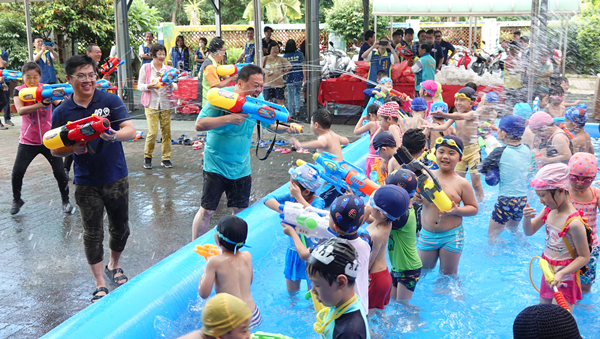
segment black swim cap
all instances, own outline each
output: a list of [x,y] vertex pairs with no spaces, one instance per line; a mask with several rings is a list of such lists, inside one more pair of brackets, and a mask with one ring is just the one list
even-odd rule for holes
[[227,249],[234,252],[245,245],[248,231],[248,224],[242,219],[233,215],[228,215],[221,218],[218,223],[216,232],[219,239],[220,244]]
[[421,129],[409,129],[403,134],[402,141],[402,145],[408,149],[411,154],[415,154],[419,152],[425,148],[427,139],[425,135]]
[[539,304],[528,307],[519,313],[514,322],[513,327],[513,335],[515,339],[560,339],[579,339],[581,336],[576,322],[571,313],[559,305],[551,304]]
[[356,251],[352,245],[346,239],[338,238],[332,238],[323,241],[316,245],[307,261],[307,265],[311,266],[316,270],[330,275],[335,277],[342,274],[346,276],[349,281],[354,281],[357,276],[358,264]]

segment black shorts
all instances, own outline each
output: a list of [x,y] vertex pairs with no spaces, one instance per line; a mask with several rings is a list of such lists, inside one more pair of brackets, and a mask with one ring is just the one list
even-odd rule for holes
[[391,270],[390,273],[392,277],[392,286],[398,286],[399,283],[403,284],[407,289],[413,292],[415,289],[420,277],[421,272],[421,268],[415,270],[410,270],[398,272]]
[[276,99],[283,100],[284,98],[284,88],[282,87],[265,87],[263,91],[264,91],[264,99],[268,101],[272,99]]
[[251,175],[234,180],[226,178],[218,174],[205,171],[203,173],[203,188],[202,192],[201,205],[204,209],[214,211],[217,209],[221,197],[224,191],[226,193],[227,201],[227,207],[244,208],[248,208],[252,182]]

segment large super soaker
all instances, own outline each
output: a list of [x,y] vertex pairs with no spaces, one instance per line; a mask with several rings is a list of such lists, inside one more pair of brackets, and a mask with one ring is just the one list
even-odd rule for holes
[[160,87],[169,86],[174,83],[179,81],[180,77],[187,76],[187,72],[183,72],[179,69],[171,68],[162,75],[152,80],[150,84],[160,88]]
[[338,236],[337,234],[329,228],[329,212],[311,207],[304,208],[303,204],[293,203],[288,201],[279,208],[284,212],[279,215],[283,222],[295,228],[298,233],[302,234],[316,242],[320,239],[326,239]]
[[102,76],[106,76],[111,74],[115,71],[116,71],[119,66],[125,63],[125,60],[120,60],[119,58],[115,57],[110,57],[112,58],[108,58],[106,62],[100,66],[98,70],[102,75]]
[[28,87],[24,88],[19,91],[19,98],[24,102],[33,101],[37,102],[41,102],[46,99],[50,98],[52,101],[57,100],[61,100],[73,93],[73,90],[70,84],[55,84],[53,85],[44,85],[41,87]]
[[[534,256],[531,260],[529,266],[529,270],[530,280],[532,284],[536,291],[541,292],[535,285],[532,279],[531,274],[531,266],[535,258],[539,258],[539,265],[541,269],[548,284],[551,284],[554,280],[555,274],[549,264],[548,261],[538,256]],[[570,312],[570,309],[566,300],[562,292],[558,291],[557,286],[553,287],[554,293],[554,297],[558,305],[564,308]]]
[[216,67],[217,74],[222,77],[235,75],[236,74],[245,66],[250,64],[252,63],[239,63],[241,64],[224,65],[220,65]]
[[2,70],[2,72],[1,76],[7,79],[14,80],[22,80],[22,72],[13,70]]
[[207,92],[207,99],[210,104],[228,111],[232,113],[243,113],[248,114],[250,119],[253,119],[270,124],[273,124],[277,122],[288,122],[289,118],[289,113],[285,107],[250,96],[243,96],[225,89],[213,88]]
[[403,145],[396,150],[394,157],[398,162],[411,171],[417,176],[418,180],[417,192],[429,202],[435,204],[440,211],[448,211],[452,209],[453,205],[451,201],[442,189],[437,178],[432,173],[421,161],[415,160],[407,149]]
[[96,115],[92,115],[92,116],[68,123],[65,125],[51,130],[45,133],[43,137],[43,143],[49,150],[72,146],[79,142],[86,142],[99,138],[102,132],[107,132],[110,127],[110,123],[108,119],[100,117]]
[[[335,161],[336,156],[327,152],[323,152],[323,154],[314,153],[313,158],[320,166],[307,164],[312,167],[318,172],[320,177],[335,187],[339,192],[343,194],[343,190],[350,190],[355,194],[369,196],[381,186],[366,177],[362,170],[352,164],[345,161]],[[297,164],[300,166],[306,162],[298,159]],[[347,168],[341,166],[346,164]]]

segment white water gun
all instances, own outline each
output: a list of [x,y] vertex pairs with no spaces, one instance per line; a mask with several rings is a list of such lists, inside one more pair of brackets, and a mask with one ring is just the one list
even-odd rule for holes
[[302,204],[294,203],[288,201],[279,208],[284,212],[279,215],[283,222],[295,228],[296,232],[304,235],[314,240],[336,237],[338,235],[329,228],[329,212],[324,210],[308,207],[304,208]]

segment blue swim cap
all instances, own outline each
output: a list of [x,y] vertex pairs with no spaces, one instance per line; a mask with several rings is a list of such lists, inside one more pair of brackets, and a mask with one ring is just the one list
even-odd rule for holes
[[379,82],[379,84],[389,83],[393,83],[392,79],[388,77],[383,77]]
[[414,111],[424,111],[428,109],[427,103],[425,99],[420,97],[416,97],[418,98],[414,98],[411,103],[411,109]]
[[494,92],[490,92],[485,95],[485,102],[496,103],[500,101],[499,95]]
[[430,108],[430,113],[441,111],[444,113],[448,113],[448,106],[445,102],[441,101],[437,101],[433,103]]
[[531,106],[527,103],[518,103],[514,106],[513,111],[513,115],[519,116],[524,119],[529,119],[533,113]]

